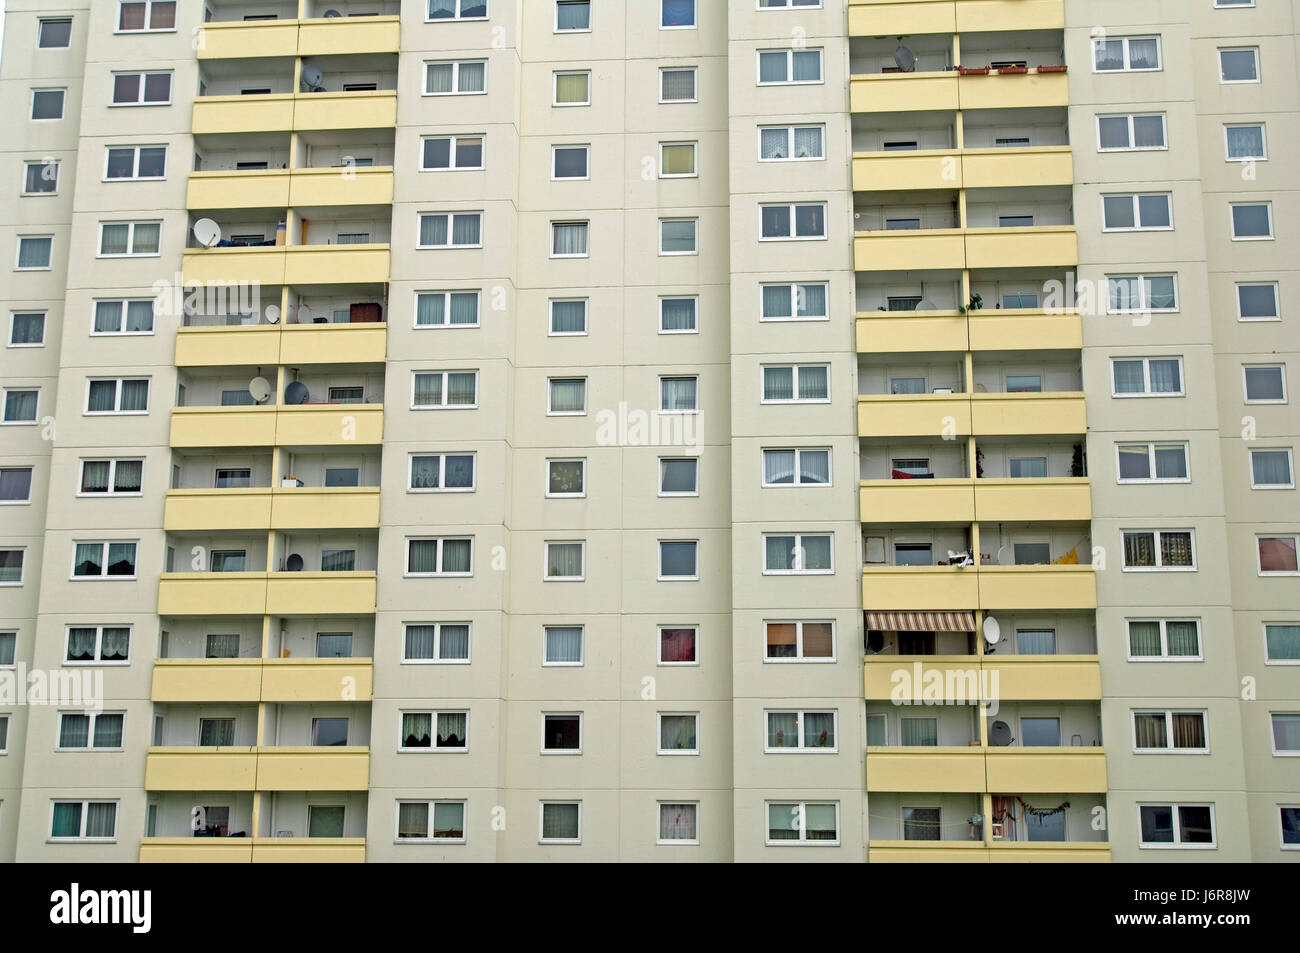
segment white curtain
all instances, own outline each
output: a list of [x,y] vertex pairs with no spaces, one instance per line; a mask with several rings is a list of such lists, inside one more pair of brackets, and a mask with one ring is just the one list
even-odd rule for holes
[[697,409],[696,395],[697,391],[697,378],[666,378],[661,381],[661,394],[662,398],[661,409],[668,411],[688,411]]
[[938,746],[938,733],[937,718],[900,718],[900,745],[905,746]]
[[804,747],[830,748],[836,746],[835,727],[835,715],[830,712],[806,712],[804,716]]
[[696,718],[692,715],[663,715],[660,719],[660,748],[665,751],[674,750],[691,751],[696,750],[697,745],[696,728]]
[[1017,653],[1023,655],[1054,655],[1056,643],[1054,630],[1017,630]]
[[443,624],[440,630],[440,645],[439,658],[446,660],[468,660],[469,654],[470,626],[461,624],[451,625]]
[[780,571],[792,569],[794,561],[793,550],[795,543],[795,536],[767,536],[765,540],[765,569],[769,571]]
[[421,216],[420,223],[420,246],[444,246],[448,244],[448,216],[443,214]]
[[785,127],[777,129],[762,129],[761,134],[761,158],[766,159],[773,159],[786,158],[790,157],[789,132]]
[[1169,656],[1174,657],[1199,656],[1200,652],[1199,641],[1199,629],[1197,623],[1192,620],[1175,620],[1166,622],[1166,634]]
[[439,541],[435,539],[420,539],[408,541],[408,572],[415,573],[432,573],[437,571],[437,554]]
[[470,214],[456,214],[452,216],[453,221],[452,228],[452,244],[460,246],[469,245],[477,245],[481,243],[481,216],[477,213]]
[[798,312],[801,317],[818,317],[827,315],[827,286],[823,284],[801,284],[797,286],[798,302]]
[[87,806],[86,829],[86,836],[107,838],[114,836],[115,831],[116,803],[106,802],[108,803],[91,803]]
[[573,223],[569,224],[553,224],[553,253],[557,255],[586,255],[587,248],[588,227],[586,223]]
[[821,79],[821,54],[820,50],[801,51],[795,50],[792,55],[793,61],[793,80],[797,82],[814,82]]
[[1113,362],[1113,373],[1116,393],[1125,394],[1142,393],[1144,389],[1143,362],[1126,360]]
[[414,378],[414,402],[416,406],[436,406],[442,404],[442,393],[443,375],[435,372],[430,374],[416,374]]
[[688,331],[696,329],[696,299],[692,298],[661,299],[662,331]]
[[828,451],[812,451],[806,450],[799,453],[799,468],[802,482],[821,485],[830,483],[830,456]]
[[446,296],[440,293],[422,294],[417,295],[416,324],[422,326],[440,326],[446,323],[445,309]]
[[407,625],[405,631],[405,649],[404,658],[408,660],[431,660],[435,658],[436,625]]
[[94,330],[98,333],[115,333],[121,330],[123,304],[117,301],[101,301],[96,303],[96,310],[94,324]]
[[401,737],[401,747],[410,748],[431,747],[432,741],[432,713],[424,712],[422,713],[404,713],[402,718]]
[[122,380],[121,385],[121,411],[147,411],[149,384],[148,380]]
[[794,369],[789,367],[770,367],[764,369],[764,400],[792,400],[794,396]]
[[694,840],[698,839],[697,826],[697,804],[668,804],[660,804],[660,817],[659,840]]
[[465,93],[472,92],[482,92],[485,88],[485,77],[486,63],[461,63],[459,69],[459,92]]
[[442,572],[468,573],[471,568],[471,541],[464,539],[442,540]]
[[[1268,624],[1266,628],[1267,656],[1271,660],[1300,660],[1300,624]],[[9,656],[12,662],[12,651]]]
[[828,386],[828,369],[824,367],[800,367],[798,371],[799,397],[804,400],[817,399],[826,399],[829,393]]
[[[763,316],[769,318],[776,318],[791,317],[793,307],[791,285],[769,285],[763,287]],[[820,286],[804,286],[808,287],[822,287]]]
[[447,404],[454,406],[461,406],[475,404],[477,374],[471,373],[451,373],[447,375]]
[[819,158],[823,155],[822,138],[822,127],[813,127],[795,127],[794,132],[794,142],[793,155],[797,158]]
[[791,748],[798,747],[798,714],[791,712],[769,712],[767,722],[767,748]]
[[94,719],[94,730],[93,747],[100,748],[116,748],[122,746],[122,736],[123,714],[101,714]]
[[449,93],[453,91],[453,65],[448,63],[429,64],[426,73],[426,90],[430,93]]
[[586,380],[551,380],[550,385],[550,411],[554,413],[580,413],[585,410],[586,386]]
[[583,631],[581,627],[546,627],[546,657],[548,662],[557,663],[577,663],[582,661],[582,639]]
[[800,538],[803,549],[803,569],[808,570],[823,570],[831,568],[831,537],[815,535],[811,536],[806,535]]
[[1259,157],[1263,157],[1263,135],[1262,126],[1241,126],[1226,128],[1228,156],[1233,159]]
[[422,839],[428,836],[428,816],[429,804],[425,802],[399,803],[398,830],[398,838],[417,838]]
[[581,544],[575,543],[552,543],[547,546],[547,576],[565,578],[582,576],[583,572],[583,548]]
[[478,323],[478,304],[479,296],[475,291],[465,293],[451,293],[450,298],[450,325],[472,325]]
[[1160,657],[1162,654],[1159,621],[1128,621],[1129,650],[1131,655],[1136,658]]
[[95,661],[95,653],[97,632],[95,628],[83,627],[69,629],[67,647],[67,661]]
[[571,0],[560,0],[557,4],[557,29],[562,30],[584,30],[590,27],[590,0],[582,0],[578,3]]
[[467,722],[467,714],[463,713],[439,713],[437,721],[437,746],[454,748],[467,746],[466,728]]
[[239,654],[240,635],[236,634],[207,634],[205,642],[205,658],[236,658]]
[[794,483],[796,451],[790,450],[772,450],[764,452],[764,484],[775,485],[790,484]]
[[84,748],[88,746],[89,740],[90,720],[89,716],[78,714],[62,714],[60,729],[59,746],[63,748]]
[[579,835],[579,805],[572,803],[546,803],[542,809],[542,835],[544,839],[575,840]]
[[573,333],[581,333],[586,331],[586,301],[552,301],[551,306],[551,331],[558,334]]

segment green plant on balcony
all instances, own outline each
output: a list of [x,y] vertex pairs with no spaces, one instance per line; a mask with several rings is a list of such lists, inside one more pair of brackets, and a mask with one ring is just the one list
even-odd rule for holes
[[983,309],[983,302],[982,295],[975,293],[971,298],[968,304],[959,307],[959,312],[964,315],[971,311]]

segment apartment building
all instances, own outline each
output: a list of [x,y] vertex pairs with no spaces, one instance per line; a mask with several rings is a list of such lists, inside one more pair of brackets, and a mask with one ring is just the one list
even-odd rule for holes
[[75,0],[62,6],[10,0],[0,70],[10,137],[2,235],[14,248],[0,288],[8,312],[0,457],[0,653],[0,712],[0,859],[26,861],[1281,861],[1300,853],[1300,606],[1294,459],[1300,424],[1286,390],[1300,344],[1288,304],[1300,289],[1285,230],[1298,189],[1284,162],[1300,135],[1295,4],[1193,0],[1160,6],[1056,0],[212,0]]

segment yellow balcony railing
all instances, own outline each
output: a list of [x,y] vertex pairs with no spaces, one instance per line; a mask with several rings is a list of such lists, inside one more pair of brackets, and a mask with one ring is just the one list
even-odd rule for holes
[[159,659],[155,661],[151,697],[154,702],[217,703],[370,701],[372,692],[372,660],[356,658],[243,658],[239,659]]
[[188,181],[186,202],[189,209],[245,209],[262,208],[283,210],[289,206],[290,171],[285,168],[253,171],[221,170],[192,172]]
[[369,748],[364,746],[330,747],[287,747],[279,746],[258,748],[257,789],[264,791],[365,791],[369,785]]
[[865,523],[970,523],[975,521],[976,499],[974,481],[966,479],[935,479],[913,480],[863,480],[860,486],[860,520]]
[[1082,320],[1076,311],[1049,311],[1034,309],[983,309],[969,313],[969,346],[972,351],[1051,350],[1079,350],[1082,346]]
[[1032,64],[1026,74],[1006,74],[995,70],[987,75],[964,75],[959,77],[959,108],[963,110],[998,109],[1002,108],[1065,107],[1069,104],[1067,75],[1062,72],[1040,72]]
[[920,394],[916,395],[859,395],[859,437],[907,436],[960,438],[971,434],[971,403],[967,394]]
[[369,748],[365,746],[328,747],[278,746],[213,748],[197,747],[151,747],[147,750],[145,788],[154,791],[361,791],[368,789],[369,769]]
[[363,129],[386,129],[395,127],[397,116],[397,91],[379,90],[354,92],[330,92],[299,94],[296,100],[294,119],[294,131],[325,131]]
[[284,209],[288,207],[308,208],[334,206],[391,205],[393,197],[393,173],[391,168],[371,167],[331,167],[288,170],[282,169],[247,171],[225,170],[195,172],[190,175],[187,191],[187,207],[191,209]]
[[291,615],[367,615],[376,612],[376,576],[375,572],[352,572],[274,572],[218,573],[214,572],[164,573],[160,577],[158,602],[160,615],[174,616]]
[[1064,792],[1099,793],[1108,791],[1105,752],[1103,747],[1029,747],[1009,746],[988,748],[987,761],[987,791],[995,793],[1057,793]]
[[976,228],[881,229],[858,231],[855,235],[855,269],[860,272],[1045,267],[1064,267],[1076,265],[1078,260],[1077,238],[1074,226],[1047,226]]
[[990,846],[980,841],[904,841],[870,840],[868,846],[868,861],[875,863],[989,863],[1012,862],[1108,863],[1111,859],[1110,846],[1107,842],[1059,842],[1055,843],[994,841]]
[[1095,572],[1088,561],[1089,553],[1080,553],[1081,565],[1007,566],[983,565],[960,568],[953,566],[895,566],[869,565],[863,568],[863,604],[872,609],[907,611],[944,610],[1046,610],[1095,609],[1097,605]]
[[984,749],[979,746],[960,747],[952,746],[932,747],[868,747],[866,758],[866,788],[868,792],[926,793],[978,793],[986,791]]
[[998,522],[1086,522],[1091,519],[1091,504],[1090,484],[1087,478],[982,478],[974,482],[975,516],[979,521]]
[[303,838],[257,838],[253,839],[252,862],[257,863],[363,863],[366,858],[365,838],[349,838],[307,837]]
[[980,608],[992,610],[1095,610],[1097,606],[1096,581],[1095,572],[1090,562],[1091,554],[1085,550],[1078,553],[1081,564],[1030,566],[1026,565],[1000,566],[982,565],[978,567],[980,598]]
[[318,18],[300,20],[299,56],[317,56],[365,53],[398,53],[400,46],[400,16],[380,16],[374,17]]
[[937,311],[892,312],[880,311],[859,313],[856,322],[856,344],[858,353],[965,352],[970,346],[966,316],[957,311]]
[[172,409],[170,444],[176,448],[264,447],[279,445],[291,447],[377,445],[382,443],[383,405],[378,404],[267,405],[220,407],[184,407]]
[[966,249],[963,230],[954,229],[910,229],[858,231],[855,236],[855,270],[863,272],[884,271],[955,270],[965,267]]
[[927,686],[942,686],[942,701],[951,704],[970,704],[983,700],[1020,701],[1098,701],[1101,697],[1099,660],[1095,655],[1012,656],[998,655],[873,655],[864,660],[864,696],[867,701],[925,701]]
[[1101,697],[1101,678],[1098,657],[1094,655],[1057,655],[1047,656],[998,654],[994,656],[983,656],[982,670],[989,672],[988,685],[997,685],[997,694],[1000,699],[1022,701],[1099,701]]
[[1046,186],[1068,186],[1073,184],[1072,152],[1069,146],[1040,147],[857,153],[853,158],[853,190],[867,192]]
[[259,838],[237,837],[192,837],[147,837],[140,840],[140,863],[234,863],[267,862],[320,863],[365,862],[365,838]]
[[1037,309],[991,309],[972,311],[967,316],[955,310],[893,312],[881,311],[859,313],[856,322],[857,353],[895,353],[1034,350],[1077,350],[1082,347],[1082,324],[1077,312],[1053,312]]
[[850,82],[850,107],[853,114],[930,111],[951,111],[1007,108],[1060,107],[1068,106],[1068,83],[1064,72],[1038,72],[1035,67],[1023,74],[1005,75],[994,71],[987,75],[961,75],[955,70],[903,73],[874,73],[853,75]]
[[960,154],[964,187],[969,189],[1056,186],[1072,186],[1074,181],[1072,154],[1070,146],[1045,146],[1041,147],[966,149]]
[[290,178],[288,205],[299,208],[324,207],[328,206],[391,205],[393,200],[393,170],[389,167],[360,167],[343,166],[326,168],[294,169]]
[[291,92],[277,94],[200,96],[195,99],[192,116],[192,130],[195,135],[289,132],[293,129],[294,115],[294,96]]
[[184,532],[214,530],[290,530],[371,529],[379,527],[379,487],[320,487],[278,488],[200,489],[169,490],[166,497],[163,528],[170,532]]
[[1064,28],[1064,0],[849,0],[849,32],[852,37],[873,37],[901,35],[971,33],[982,31],[1060,30]]
[[274,366],[280,363],[281,343],[280,329],[278,325],[265,324],[244,326],[232,325],[181,327],[177,329],[175,358],[174,363],[179,367]]
[[151,697],[154,702],[227,703],[251,703],[259,701],[261,696],[262,660],[255,658],[233,659],[156,659],[153,673]]
[[373,90],[369,91],[200,96],[195,99],[192,117],[192,130],[195,135],[305,131],[328,131],[362,129],[387,129],[396,126],[396,90]]
[[400,44],[400,18],[396,16],[376,16],[293,20],[246,21],[209,21],[201,26],[197,35],[197,56],[201,60],[356,54],[398,53]]
[[179,367],[207,367],[284,365],[295,366],[333,364],[383,363],[386,358],[387,326],[383,323],[357,322],[351,323],[225,326],[198,326],[177,328],[175,365]]
[[257,282],[264,286],[340,284],[382,284],[388,281],[390,251],[387,243],[356,245],[315,244],[287,246],[225,247],[185,250],[182,260],[183,281],[187,286],[239,281]]
[[209,747],[149,747],[146,755],[145,788],[151,791],[254,791],[257,780],[257,749],[251,746]]
[[1023,436],[1032,435],[1083,435],[1086,431],[1086,414],[1084,396],[1078,392],[1045,392],[1041,393],[971,393],[971,422],[975,435]]
[[1077,236],[1075,226],[1050,226],[970,228],[965,230],[965,249],[966,267],[973,269],[1048,267],[1070,267],[1078,264]]
[[863,569],[863,605],[869,608],[904,611],[947,610],[970,610],[979,606],[980,596],[976,570],[972,567],[960,568],[949,566],[906,566],[902,567],[870,565]]
[[864,694],[867,701],[921,702],[926,700],[925,693],[927,684],[944,686],[942,699],[931,697],[930,701],[941,700],[950,703],[973,704],[986,698],[980,681],[981,657],[973,655],[932,655],[928,656],[874,655],[866,658],[864,664]]
[[299,25],[297,20],[239,21],[215,21],[204,23],[196,34],[196,53],[199,60],[242,58],[290,57],[297,54]]
[[261,700],[267,702],[287,702],[370,701],[372,694],[372,663],[370,659],[348,658],[280,658],[263,660],[262,673]]

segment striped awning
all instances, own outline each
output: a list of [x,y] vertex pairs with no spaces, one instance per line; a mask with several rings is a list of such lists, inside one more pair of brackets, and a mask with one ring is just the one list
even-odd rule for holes
[[915,612],[888,612],[866,611],[864,615],[867,630],[896,631],[974,632],[976,629],[974,612],[951,611]]

